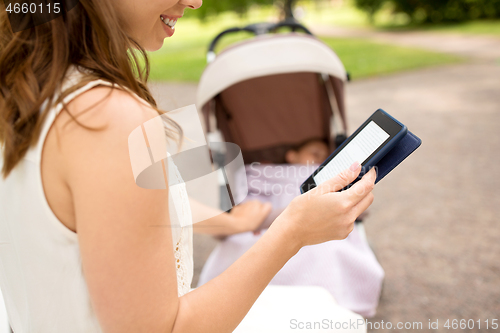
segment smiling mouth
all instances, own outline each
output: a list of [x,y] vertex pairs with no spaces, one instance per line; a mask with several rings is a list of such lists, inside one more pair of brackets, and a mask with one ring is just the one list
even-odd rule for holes
[[176,29],[174,28],[177,21],[177,19],[170,19],[166,17],[160,16],[160,18],[164,24],[168,26],[173,29]]

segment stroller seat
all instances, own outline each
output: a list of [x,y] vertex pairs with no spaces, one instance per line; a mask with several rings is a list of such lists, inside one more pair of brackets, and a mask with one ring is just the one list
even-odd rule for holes
[[347,79],[347,75],[339,58],[328,46],[311,36],[292,33],[287,35],[259,36],[249,41],[242,42],[223,51],[213,62],[209,64],[201,77],[197,93],[197,107],[202,110],[208,132],[220,131],[225,141],[235,143],[241,148],[245,163],[259,162],[284,163],[284,152],[292,146],[311,138],[318,138],[328,142],[331,150],[335,148],[337,135],[345,136],[347,126],[344,101],[344,83]]
[[[208,53],[209,63],[200,80],[197,93],[197,106],[203,113],[209,141],[214,138],[240,146],[244,161],[248,169],[254,164],[279,165],[285,163],[285,153],[291,148],[313,139],[325,142],[331,153],[346,138],[347,126],[344,98],[344,85],[348,78],[344,66],[334,51],[297,23],[291,23],[292,30],[301,30],[307,33],[269,34],[261,35],[262,31],[251,26],[226,30],[214,39]],[[289,328],[283,326],[267,329],[261,325],[274,314],[270,307],[273,303],[284,311],[275,313],[281,319],[287,310],[299,319],[301,313],[310,314],[317,310],[321,313],[321,302],[307,301],[307,291],[322,298],[325,292],[329,297],[324,306],[331,309],[330,313],[353,314],[348,309],[373,317],[378,300],[383,271],[365,240],[354,231],[349,240],[326,243],[301,249],[276,276],[239,328],[236,332],[289,332]],[[256,242],[258,238],[250,232],[231,236],[219,244],[209,257],[200,277],[200,285],[218,275]],[[254,32],[257,36],[229,47],[216,56],[214,50],[216,42],[225,34],[244,30]],[[294,310],[279,302],[280,298],[291,301],[283,290],[292,295],[296,292],[299,298],[303,296],[305,306]],[[229,160],[215,158],[221,154],[213,151],[214,161],[222,170]],[[353,275],[359,276],[360,289],[346,287],[354,286],[348,283]],[[261,26],[265,32],[273,32],[272,25]],[[316,287],[324,285],[337,284],[337,289]],[[221,196],[221,207],[232,207],[225,202]],[[258,328],[244,330],[245,325],[254,325]],[[286,26],[287,22],[274,25],[281,27]],[[230,202],[240,202],[242,198],[234,199]],[[299,183],[295,188],[299,196]],[[333,302],[334,296],[339,303]],[[252,184],[248,183],[251,192]]]
[[[335,299],[339,305],[366,317],[373,317],[378,305],[384,273],[373,252],[356,226],[347,239],[340,241],[332,241],[302,248],[295,256],[290,259],[271,281],[269,285],[304,286],[315,286],[325,288]],[[246,177],[240,175],[235,183],[234,195],[237,201],[257,200],[272,203],[273,207],[272,215],[278,214],[289,204],[292,199],[300,194],[299,186],[311,172],[315,170],[315,165],[291,165],[255,164],[246,166]],[[262,236],[247,232],[230,236],[219,243],[212,252],[206,262],[201,273],[198,287],[214,278],[223,272],[257,242]],[[243,198],[247,185],[241,182],[248,182],[248,196]]]

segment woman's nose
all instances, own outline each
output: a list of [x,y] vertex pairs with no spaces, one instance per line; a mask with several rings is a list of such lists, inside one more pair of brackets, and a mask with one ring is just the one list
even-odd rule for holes
[[183,5],[192,9],[196,9],[202,6],[202,0],[180,0],[179,3]]

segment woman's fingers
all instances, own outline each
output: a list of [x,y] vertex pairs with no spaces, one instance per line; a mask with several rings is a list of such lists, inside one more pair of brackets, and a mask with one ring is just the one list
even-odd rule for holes
[[317,186],[313,191],[321,193],[321,194],[331,192],[336,192],[342,189],[348,185],[355,180],[358,176],[361,170],[361,165],[356,161],[350,168],[346,169],[337,175]]
[[369,192],[360,202],[358,202],[352,209],[354,216],[355,219],[360,216],[363,212],[365,212],[368,207],[373,203],[374,197],[373,193]]
[[335,176],[302,195],[295,198],[283,213],[276,220],[272,225],[285,226],[286,230],[291,230],[292,240],[296,241],[300,246],[316,244],[335,239],[344,239],[352,231],[354,220],[374,201],[372,192],[377,173],[373,169],[350,188],[342,192],[337,192],[348,186],[358,177],[361,170],[359,163],[355,163],[348,169]]
[[376,172],[374,167],[369,172],[364,175],[361,180],[360,180],[351,187],[345,191],[345,192],[348,197],[350,202],[354,205],[356,205],[368,195],[373,190],[376,178]]

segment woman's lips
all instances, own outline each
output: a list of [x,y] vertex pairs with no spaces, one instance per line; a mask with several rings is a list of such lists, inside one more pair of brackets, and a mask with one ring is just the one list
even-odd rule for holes
[[177,21],[178,17],[171,17],[163,15],[161,15],[160,18],[162,22],[163,27],[168,37],[171,37],[174,33],[175,29],[175,25]]

